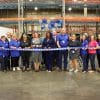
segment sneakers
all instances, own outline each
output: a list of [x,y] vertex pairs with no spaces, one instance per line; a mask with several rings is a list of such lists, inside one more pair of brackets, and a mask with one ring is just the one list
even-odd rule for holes
[[16,71],[17,68],[18,71],[22,70],[18,67],[13,67],[13,71]]
[[74,69],[73,68],[68,71],[73,72],[74,72]]
[[87,73],[87,71],[82,71],[82,73]]
[[14,66],[13,69],[14,72],[16,70]]
[[76,73],[80,70],[77,69],[73,71],[75,72]]
[[77,68],[76,70],[72,68],[73,69],[71,69],[68,71],[77,73],[79,70]]
[[94,73],[96,71],[90,70],[89,73]]
[[21,70],[20,67],[17,67],[17,70],[20,71]]
[[49,73],[53,71],[47,70],[48,73],[49,71]]

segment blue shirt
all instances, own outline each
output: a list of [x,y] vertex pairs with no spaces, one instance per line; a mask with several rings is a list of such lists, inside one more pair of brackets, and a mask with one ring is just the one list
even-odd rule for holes
[[[100,49],[97,49],[97,54],[100,54]],[[98,45],[100,46],[100,41],[98,41]]]
[[[9,44],[8,41],[4,41],[0,40],[0,47],[4,49],[8,49],[9,48]],[[0,52],[0,56],[4,57],[8,57],[9,55],[9,51],[7,50],[2,50],[1,48]]]
[[59,34],[57,37],[57,41],[59,41],[59,45],[62,47],[67,47],[68,45],[69,40],[69,36],[66,34]]
[[19,57],[20,55],[20,51],[16,50],[17,49],[20,47],[20,41],[16,40],[11,40],[9,44],[9,45],[11,49],[11,45],[12,46],[17,48],[15,50],[11,50],[11,57]]
[[81,47],[83,47],[83,48],[82,50],[81,48],[81,53],[82,55],[86,55],[88,52],[88,50],[83,49],[85,48],[88,46],[88,40],[83,40],[85,41],[82,41]]

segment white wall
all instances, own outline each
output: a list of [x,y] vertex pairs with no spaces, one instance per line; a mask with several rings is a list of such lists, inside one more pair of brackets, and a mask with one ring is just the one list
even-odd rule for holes
[[13,33],[13,29],[11,28],[4,27],[0,26],[0,37],[3,35],[7,36],[6,35],[8,32]]

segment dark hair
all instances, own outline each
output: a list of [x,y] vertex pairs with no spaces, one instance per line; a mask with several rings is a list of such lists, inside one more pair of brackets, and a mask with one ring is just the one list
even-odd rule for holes
[[1,40],[3,38],[7,38],[5,36],[1,36]]
[[47,31],[46,34],[46,38],[48,38],[47,36],[48,32],[50,36],[50,39],[54,37],[53,36],[51,32],[49,31]]
[[23,39],[24,36],[25,34],[28,40],[30,39],[28,37],[27,34],[23,33],[20,39],[20,41],[23,41]]

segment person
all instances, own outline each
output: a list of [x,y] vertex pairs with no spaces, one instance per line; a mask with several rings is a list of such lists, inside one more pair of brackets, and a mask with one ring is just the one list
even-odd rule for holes
[[[46,36],[43,42],[42,47],[47,49],[54,48],[55,48],[55,41],[53,37],[51,32],[49,31],[47,31],[46,34]],[[53,56],[54,52],[52,51],[45,51],[45,64],[48,72],[51,72],[52,70],[53,63],[53,59],[54,55]]]
[[[86,40],[88,41],[88,44],[90,40],[90,36],[89,33],[84,33],[82,34],[86,36]],[[89,66],[89,53],[87,53],[87,61],[86,59],[87,62],[87,66]]]
[[0,56],[1,66],[1,70],[5,72],[8,70],[8,58],[7,60],[9,53],[9,51],[8,50],[4,50],[4,49],[8,49],[9,48],[9,44],[7,40],[6,42],[6,37],[5,36],[1,36],[0,45],[0,50],[1,48],[0,52]]
[[[21,54],[23,66],[22,71],[29,71],[29,61],[30,55],[30,51],[21,51]],[[23,49],[29,49],[31,45],[31,44],[27,36],[28,35],[23,34],[21,39],[20,42],[20,47]]]
[[[100,70],[100,48],[98,50],[97,48],[97,57],[99,68]],[[98,34],[97,39],[97,40],[99,47],[100,47],[100,34]]]
[[82,35],[81,45],[82,49],[80,51],[83,63],[83,67],[82,72],[84,73],[88,72],[88,62],[87,64],[88,56],[88,49],[87,51],[88,45],[88,40],[86,39],[86,35]]
[[[39,68],[42,61],[42,55],[41,51],[32,51],[32,58],[34,63],[34,67],[36,72],[39,72],[40,68]],[[32,39],[31,46],[32,49],[38,49],[42,47],[41,38],[40,40],[39,35],[36,31],[34,34],[34,38]]]
[[[58,66],[58,62],[59,58],[58,60],[59,51],[54,51],[54,62],[53,63],[55,64],[53,64],[55,68],[58,68],[59,64]],[[53,37],[55,41],[55,48],[59,48],[57,46],[57,40],[58,32],[56,30],[51,33],[53,33]]]
[[72,34],[71,39],[68,44],[69,48],[70,46],[69,53],[69,58],[71,62],[72,68],[70,69],[71,73],[73,71],[76,73],[79,71],[77,65],[77,61],[79,54],[79,49],[76,47],[80,47],[80,42],[76,39],[76,35],[74,34]]
[[12,33],[9,32],[5,35],[7,36],[7,40],[10,42],[12,38]]
[[92,69],[88,72],[92,72],[96,71],[95,64],[95,63],[96,49],[98,48],[98,44],[96,40],[95,41],[95,36],[93,35],[90,36],[90,41],[88,45],[88,48],[89,58],[91,65]]
[[17,67],[17,70],[20,70],[19,66],[18,68],[19,64],[20,51],[16,50],[16,49],[20,48],[20,42],[17,37],[16,35],[12,35],[12,38],[10,42],[9,41],[9,45],[10,49],[14,49],[12,50],[11,51],[11,66],[14,72],[15,71]]
[[[9,50],[9,56],[7,57],[8,61],[7,62],[9,72],[11,69],[11,55]],[[12,37],[12,33],[8,32],[6,35],[6,41],[8,41],[8,43],[11,41]]]
[[[66,30],[63,28],[61,32],[62,33],[58,35],[57,38],[57,44],[58,48],[66,48],[68,46],[69,38],[68,34],[66,34]],[[64,71],[68,71],[67,66],[68,50],[62,50],[60,51],[59,52],[59,60],[58,61],[59,65],[58,63],[59,71],[62,71],[62,60],[64,57]]]

